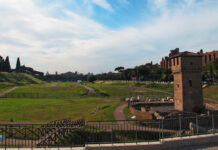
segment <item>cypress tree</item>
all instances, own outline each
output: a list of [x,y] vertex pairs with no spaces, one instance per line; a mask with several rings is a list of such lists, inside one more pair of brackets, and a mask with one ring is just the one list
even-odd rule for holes
[[20,60],[18,56],[16,66],[16,70],[19,70],[20,68]]
[[2,57],[0,55],[0,71],[3,71],[3,65],[4,61]]
[[7,55],[4,65],[4,71],[9,72],[11,71],[10,60],[9,62],[9,57]]

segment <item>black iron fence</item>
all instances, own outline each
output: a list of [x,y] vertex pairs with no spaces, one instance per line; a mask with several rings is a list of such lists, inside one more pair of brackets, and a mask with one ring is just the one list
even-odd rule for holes
[[201,116],[191,117],[181,118],[183,117],[162,120],[150,121],[127,121],[129,120],[121,121],[89,121],[79,120],[75,121],[67,120],[54,121],[47,124],[5,124],[0,125],[0,148],[11,148],[18,147],[16,148],[55,147],[72,147],[83,146],[89,144],[124,143],[130,143],[147,142],[158,141],[164,138],[170,138],[182,136],[188,136],[204,134],[217,133],[218,131],[218,115],[211,115],[209,116]]

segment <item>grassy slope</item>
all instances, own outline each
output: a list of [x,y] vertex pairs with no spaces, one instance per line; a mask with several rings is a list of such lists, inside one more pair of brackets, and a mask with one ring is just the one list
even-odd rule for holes
[[42,83],[42,81],[33,77],[33,76],[27,74],[21,73],[14,73],[0,72],[0,92],[2,92],[15,86],[22,85],[31,84],[35,84]]
[[15,86],[14,84],[6,82],[0,82],[0,93],[5,91]]
[[6,97],[11,98],[62,98],[60,99],[66,98],[70,98],[82,96],[86,95],[88,92],[89,91],[82,87],[77,84],[71,83],[59,83],[55,84],[47,83],[45,84],[39,84],[31,85],[21,86],[10,93],[6,95]]
[[208,87],[207,87],[203,89],[203,92],[204,98],[210,98],[208,99],[218,100],[218,85],[213,85]]
[[0,72],[0,82],[5,82],[10,83],[16,85],[34,84],[41,83],[42,81],[30,75],[22,73],[14,73]]

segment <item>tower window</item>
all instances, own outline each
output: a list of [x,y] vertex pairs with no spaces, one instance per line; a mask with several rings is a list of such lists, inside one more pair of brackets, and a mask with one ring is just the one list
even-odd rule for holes
[[177,65],[179,65],[179,58],[177,56]]
[[205,63],[207,63],[207,56],[205,54]]
[[213,60],[212,59],[210,54],[209,57],[209,61]]
[[175,58],[173,58],[173,64],[175,67]]
[[189,80],[189,87],[192,87],[192,82],[193,81]]

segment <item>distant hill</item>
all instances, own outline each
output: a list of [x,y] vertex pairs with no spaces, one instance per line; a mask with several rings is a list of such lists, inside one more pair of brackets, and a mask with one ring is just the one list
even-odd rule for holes
[[32,84],[36,84],[44,82],[30,75],[23,73],[12,73],[4,72],[0,72],[0,83],[9,83],[15,85],[19,85]]

